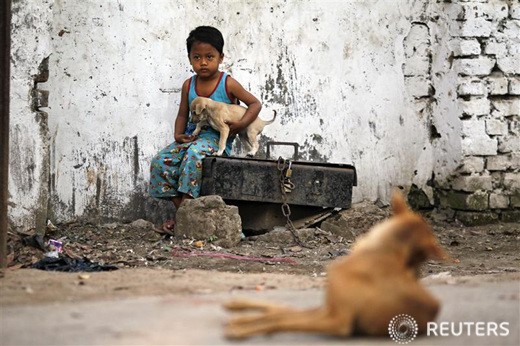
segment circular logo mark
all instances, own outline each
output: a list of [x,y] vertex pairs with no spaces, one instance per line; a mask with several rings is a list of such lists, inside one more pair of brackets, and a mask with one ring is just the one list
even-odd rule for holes
[[418,328],[417,323],[414,318],[408,315],[404,314],[400,314],[391,319],[388,329],[390,337],[396,342],[400,344],[407,344],[413,340],[417,336]]

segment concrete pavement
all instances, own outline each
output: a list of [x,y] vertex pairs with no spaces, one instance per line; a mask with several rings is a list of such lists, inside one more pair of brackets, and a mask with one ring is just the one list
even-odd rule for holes
[[[99,301],[65,302],[32,306],[11,306],[1,308],[1,345],[8,345],[398,345],[390,337],[377,339],[363,338],[340,339],[320,336],[289,333],[257,337],[239,342],[226,340],[222,334],[222,324],[230,315],[221,308],[221,302],[234,297],[245,297],[284,302],[300,307],[308,307],[321,304],[322,292],[314,289],[302,291],[294,290],[241,291],[233,293],[217,293],[163,296]],[[441,299],[443,306],[437,322],[443,322],[443,330],[450,336],[421,336],[410,342],[409,345],[519,345],[520,303],[519,299],[520,281],[484,282],[449,285],[445,284],[428,285],[433,293]],[[499,336],[505,333],[504,329],[493,329],[494,324],[507,323],[508,336]],[[458,322],[466,322],[462,335],[454,336],[460,331]],[[478,331],[473,327],[466,326],[472,323],[480,322]],[[455,323],[450,332],[451,322]]]

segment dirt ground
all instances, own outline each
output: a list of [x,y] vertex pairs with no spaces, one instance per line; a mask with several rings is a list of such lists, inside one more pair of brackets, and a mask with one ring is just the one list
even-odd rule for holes
[[[295,243],[291,233],[281,227],[262,235],[247,237],[235,247],[226,249],[215,246],[210,242],[190,239],[177,239],[154,232],[154,225],[142,219],[129,224],[113,224],[98,225],[75,223],[63,224],[48,228],[44,237],[39,239],[30,231],[23,234],[10,232],[8,241],[9,255],[9,267],[0,281],[2,305],[21,304],[106,297],[176,293],[192,293],[223,290],[266,290],[297,285],[302,289],[321,286],[324,282],[326,265],[337,257],[348,254],[352,241],[323,230],[320,223],[298,231],[306,246],[300,246]],[[429,262],[422,267],[422,275],[448,278],[486,274],[516,276],[520,270],[520,223],[498,223],[484,226],[466,227],[458,223],[444,221],[442,217],[432,213],[424,215],[431,223],[441,243],[455,260],[449,263]],[[60,239],[63,244],[63,256],[68,258],[87,259],[97,264],[118,267],[116,271],[69,273],[30,269],[31,265],[41,260],[49,250],[39,248],[38,244],[45,246],[49,239]],[[357,208],[351,220],[352,224],[342,226],[367,229],[390,214],[386,208],[364,213],[362,208]]]

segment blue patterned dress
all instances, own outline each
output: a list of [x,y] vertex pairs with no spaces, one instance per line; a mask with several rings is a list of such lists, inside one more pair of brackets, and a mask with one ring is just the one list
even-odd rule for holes
[[[192,142],[182,144],[174,142],[160,151],[152,160],[150,170],[150,177],[149,192],[152,197],[170,199],[181,194],[187,194],[195,198],[199,197],[202,174],[202,160],[205,156],[209,156],[218,151],[218,143],[220,136],[219,132],[208,126],[203,128],[196,140]],[[226,80],[228,76],[225,72],[221,72],[220,79],[214,91],[208,97],[216,101],[232,104],[232,102],[226,88]],[[203,96],[196,93],[196,83],[197,75],[191,77],[188,98],[189,106],[197,96]],[[185,134],[192,134],[196,126],[191,121],[191,115],[186,127]],[[225,155],[230,155],[234,138],[230,138],[227,142]]]

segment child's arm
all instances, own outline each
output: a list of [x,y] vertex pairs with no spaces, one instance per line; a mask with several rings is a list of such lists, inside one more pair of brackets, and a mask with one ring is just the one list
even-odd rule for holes
[[248,91],[243,88],[241,84],[236,81],[235,79],[230,77],[227,81],[227,87],[231,95],[235,97],[247,105],[247,109],[244,115],[240,121],[233,122],[229,121],[227,123],[230,128],[230,134],[234,135],[241,130],[245,128],[257,118],[262,106],[259,100],[253,95]]
[[175,121],[174,132],[174,138],[177,143],[187,143],[193,141],[195,138],[195,136],[185,135],[185,131],[189,116],[188,94],[189,90],[189,79],[183,83],[181,94],[181,99],[179,107],[178,114]]

